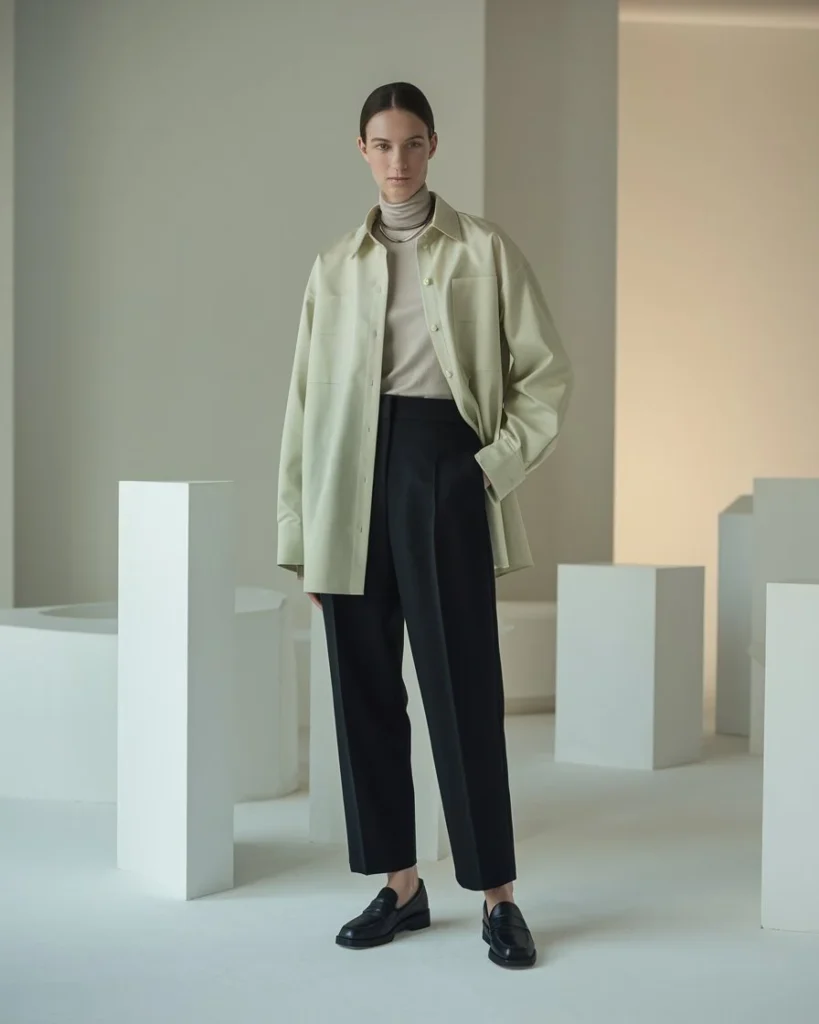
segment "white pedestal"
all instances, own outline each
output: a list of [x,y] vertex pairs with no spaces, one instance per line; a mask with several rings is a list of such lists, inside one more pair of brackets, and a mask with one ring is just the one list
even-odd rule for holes
[[[766,478],[754,480],[753,547],[753,580],[751,645],[764,646],[766,631],[766,587],[770,583],[797,579],[819,581],[819,479],[803,478]],[[752,695],[750,751],[762,753],[764,738],[764,672],[755,671],[752,664],[752,690],[757,687],[758,692]]]
[[819,932],[819,816],[816,812],[816,793],[819,786],[819,747],[816,728],[819,711],[819,583],[771,583],[767,589],[766,693],[764,755],[761,919],[764,928]]
[[700,567],[672,567],[601,565],[560,565],[558,572],[557,672],[555,761],[625,768],[655,769],[696,761],[701,753],[703,717],[703,657],[704,569]]
[[750,731],[751,667],[748,652],[751,641],[752,591],[752,531],[753,497],[747,494],[739,498],[719,515],[718,622],[716,692],[716,733],[748,737]]
[[[346,836],[330,673],[322,614],[313,608],[311,627],[310,748],[310,839],[315,842],[345,844]],[[409,697],[408,706],[412,735],[412,765],[416,802],[416,828],[418,861],[437,861],[449,855],[449,845],[426,720],[408,638],[405,633],[403,674]]]
[[233,886],[233,803],[231,753],[233,732],[235,545],[232,485],[224,482],[172,483],[123,481],[120,485],[119,560],[117,866],[141,875],[160,893],[188,900]]
[[553,712],[555,702],[556,603],[541,601],[499,601],[498,605],[499,635],[503,674],[506,714],[514,714]]

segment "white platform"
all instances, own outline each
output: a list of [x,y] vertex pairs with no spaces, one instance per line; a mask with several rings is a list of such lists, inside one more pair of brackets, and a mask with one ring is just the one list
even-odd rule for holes
[[[310,837],[313,842],[346,844],[346,836],[328,654],[322,613],[313,607],[311,626],[310,757]],[[416,840],[419,860],[435,861],[449,856],[449,843],[424,711],[408,638],[405,631],[403,674],[409,700],[408,707],[412,736],[412,767],[416,801]]]
[[700,567],[669,567],[610,565],[560,565],[558,573],[557,675],[555,761],[625,768],[656,769],[695,761],[700,757],[703,719],[703,647],[704,569]]
[[753,539],[752,530],[753,496],[744,494],[719,514],[717,669],[716,674],[716,732],[729,735],[748,736],[750,731],[751,667],[748,650],[751,643]]
[[[117,601],[97,603],[0,610],[0,798],[115,802],[116,798],[116,721]],[[278,797],[294,791],[298,783],[296,687],[288,604],[283,593],[256,587],[235,588],[236,636],[236,740],[234,756],[234,801]]]
[[499,632],[506,714],[540,713],[554,710],[555,695],[556,639],[556,603],[541,601],[498,601]]
[[767,589],[766,694],[764,752],[761,915],[763,928],[819,932],[819,817],[817,801],[819,790],[819,743],[816,738],[819,721],[819,583],[771,583]]
[[135,874],[159,894],[189,900],[233,887],[233,800],[231,767],[235,665],[234,602],[235,532],[233,486],[227,482],[171,483],[125,481],[119,485],[119,597],[117,671],[117,867]]
[[[758,650],[765,645],[766,623],[765,605],[767,584],[773,582],[786,582],[794,579],[819,581],[819,479],[805,478],[762,478],[754,480],[752,629],[751,642]],[[765,664],[764,654],[757,657],[757,669],[752,665],[752,693],[749,749],[754,753],[762,754],[764,744],[765,670],[760,668]]]

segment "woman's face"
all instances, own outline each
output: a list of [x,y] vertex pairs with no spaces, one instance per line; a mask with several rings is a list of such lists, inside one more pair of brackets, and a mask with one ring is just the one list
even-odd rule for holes
[[366,127],[366,141],[359,136],[358,143],[359,149],[370,167],[375,181],[386,202],[397,203],[407,200],[421,188],[426,180],[428,163],[437,148],[437,134],[429,138],[427,128],[423,121],[408,111],[397,109],[389,109],[372,117]]

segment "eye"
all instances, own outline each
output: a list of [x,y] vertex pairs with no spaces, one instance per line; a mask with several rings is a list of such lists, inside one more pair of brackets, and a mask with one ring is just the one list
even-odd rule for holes
[[376,149],[383,150],[387,149],[388,145],[385,143],[379,143],[376,145]]

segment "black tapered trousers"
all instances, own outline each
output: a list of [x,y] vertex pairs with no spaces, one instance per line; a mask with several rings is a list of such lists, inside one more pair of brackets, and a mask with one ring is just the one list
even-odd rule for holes
[[364,595],[321,595],[328,646],[350,863],[353,872],[376,875],[408,868],[416,863],[415,813],[407,691],[401,674],[405,623],[425,711],[457,880],[464,888],[481,891],[514,881],[516,872],[504,726],[504,700],[498,634],[495,580],[482,471],[474,456],[482,444],[451,400],[382,395],[379,415],[365,589]]

